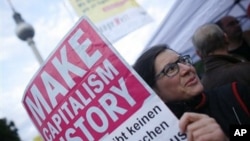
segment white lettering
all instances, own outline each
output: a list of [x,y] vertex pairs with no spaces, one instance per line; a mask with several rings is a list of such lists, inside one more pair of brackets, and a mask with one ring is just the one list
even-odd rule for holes
[[52,120],[56,127],[59,131],[59,133],[62,129],[60,125],[61,123],[61,118],[58,114],[54,114],[52,117]]
[[[105,114],[97,107],[93,107],[95,106],[91,107],[90,107],[87,112],[86,115],[87,120],[91,126],[94,130],[100,133],[105,131],[108,127],[109,123],[108,125],[108,120]],[[94,117],[99,117],[100,121],[101,119],[102,125],[98,125],[96,122],[96,118],[94,121],[93,117],[93,114],[97,115]]]
[[[27,105],[29,108],[29,109],[39,125],[40,127],[42,123],[40,119],[40,117],[43,121],[45,119],[45,115],[43,110],[42,107],[43,106],[47,112],[48,113],[52,112],[50,107],[46,101],[43,97],[41,93],[38,89],[36,85],[32,85],[31,90],[30,90],[35,101],[35,105],[28,96],[25,100],[25,101]],[[39,114],[39,118],[38,116]]]
[[84,134],[86,136],[89,141],[91,141],[95,140],[91,134],[84,125],[84,123],[83,125],[84,120],[82,117],[78,119],[74,124],[75,129],[76,128],[79,127]]
[[55,138],[55,136],[59,134],[59,132],[49,121],[47,124],[53,139]]
[[90,68],[101,58],[102,54],[98,51],[93,52],[93,54],[91,56],[86,52],[88,48],[89,48],[92,43],[90,39],[88,38],[81,44],[79,44],[78,40],[79,40],[82,35],[83,37],[84,32],[80,29],[78,29],[73,36],[69,39],[69,43],[71,46],[81,59],[86,65],[89,69]]
[[78,110],[82,109],[85,107],[75,99],[73,97],[69,97],[69,101],[74,113],[74,115],[77,115],[78,114]]
[[84,105],[88,105],[91,101],[91,99],[90,98],[86,99],[81,92],[82,91],[76,90],[75,92],[76,94]]
[[69,121],[65,115],[64,114],[62,110],[60,109],[59,108],[58,112],[62,118],[65,123],[68,124],[69,122]]
[[[99,67],[96,69],[96,70],[98,74],[102,79],[105,83],[105,84],[109,84],[110,82],[109,80],[111,80],[115,79],[114,78],[114,75],[112,74],[115,74],[117,76],[119,73],[115,68],[109,61],[105,59],[103,62],[104,68],[105,66],[106,71]],[[107,78],[108,78],[110,79],[108,80]]]
[[243,135],[247,133],[247,130],[245,129],[236,129],[235,134],[234,132],[234,136],[245,136]]
[[62,94],[64,97],[67,93],[69,91],[55,79],[49,74],[45,71],[43,73],[42,71],[41,78],[42,80],[48,95],[53,108],[57,105],[56,96],[60,94]]
[[45,137],[46,141],[53,141],[53,140],[50,134],[49,134],[47,129],[45,128],[43,128],[43,136]]
[[66,138],[67,141],[84,141],[79,137],[77,136],[73,137],[70,135],[75,133],[75,129],[70,128],[70,129],[67,130],[65,134]]
[[107,93],[106,94],[102,96],[99,100],[99,102],[103,107],[104,109],[109,115],[112,119],[114,121],[118,120],[118,117],[115,113],[115,112],[120,114],[124,114],[127,110],[123,108],[117,106],[117,100],[115,96],[111,94]]
[[74,80],[72,78],[69,73],[70,72],[71,72],[81,77],[86,73],[86,71],[75,65],[69,62],[68,62],[66,49],[65,46],[60,50],[61,58],[61,63],[58,58],[55,57],[52,61],[52,62],[56,69],[60,74],[63,78],[64,80],[71,89],[75,84]]
[[125,84],[125,82],[123,78],[121,78],[119,79],[120,89],[114,86],[113,86],[109,89],[116,94],[124,98],[130,105],[131,106],[132,106],[136,103],[134,99],[133,99],[129,93]]
[[[103,88],[104,90],[104,85],[102,81],[100,80],[95,80],[96,76],[96,75],[93,74],[89,76],[87,81],[90,86],[95,87],[93,89],[95,93],[99,93],[102,92]],[[94,98],[94,96],[91,97]]]
[[62,104],[64,105],[61,106],[61,109],[66,111],[66,112],[70,117],[72,120],[74,118],[73,114],[72,114],[67,105],[69,104],[66,102]]

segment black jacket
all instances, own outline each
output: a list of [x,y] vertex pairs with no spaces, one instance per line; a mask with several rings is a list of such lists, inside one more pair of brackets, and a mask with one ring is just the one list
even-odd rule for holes
[[230,83],[236,81],[243,84],[250,86],[250,74],[249,76],[250,68],[250,62],[242,62],[238,59],[234,57],[227,55],[211,55],[203,59],[203,61],[205,69],[201,80],[204,86],[205,90],[209,90],[216,87]]
[[250,44],[249,46],[246,40],[243,40],[242,45],[237,48],[233,50],[227,51],[231,54],[234,54],[245,58],[246,60],[250,61],[250,54],[249,56],[250,50]]
[[198,95],[192,99],[187,101],[182,101],[167,103],[167,105],[173,112],[178,118],[180,118],[184,112],[190,112],[203,113],[208,115],[216,120],[226,135],[229,136],[230,130],[229,132],[230,126],[230,125],[249,124],[250,124],[250,88],[246,86],[240,85],[235,82],[231,84],[224,85],[215,89],[205,92],[199,95]]

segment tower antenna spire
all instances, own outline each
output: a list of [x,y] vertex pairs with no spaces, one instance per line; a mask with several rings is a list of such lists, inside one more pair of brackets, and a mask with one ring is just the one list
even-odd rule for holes
[[16,11],[13,6],[11,0],[7,0],[13,12],[15,13]]
[[7,0],[14,14],[13,15],[14,20],[17,26],[16,29],[16,34],[20,40],[27,41],[28,44],[31,48],[36,58],[40,64],[42,64],[43,60],[37,49],[34,41],[33,40],[34,34],[35,36],[35,31],[33,27],[29,24],[25,22],[21,16],[22,15],[15,10],[13,5],[10,0]]

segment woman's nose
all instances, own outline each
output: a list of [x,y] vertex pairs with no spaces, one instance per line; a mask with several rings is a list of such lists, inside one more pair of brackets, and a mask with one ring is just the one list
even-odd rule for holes
[[185,74],[190,72],[191,71],[192,71],[193,66],[190,64],[186,64],[178,63],[179,67],[179,72],[181,75],[185,75]]

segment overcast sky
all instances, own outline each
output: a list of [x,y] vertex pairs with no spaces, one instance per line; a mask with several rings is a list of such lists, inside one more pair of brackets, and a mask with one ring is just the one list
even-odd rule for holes
[[[21,102],[23,95],[23,93],[30,80],[33,76],[40,66],[35,57],[31,49],[27,43],[18,39],[15,33],[16,25],[12,17],[13,13],[9,5],[7,0],[0,0],[0,12],[1,16],[0,29],[1,52],[0,53],[0,118],[4,118],[14,121],[19,131],[18,133],[23,141],[32,141],[33,139],[39,133],[25,111]],[[25,21],[33,26],[35,30],[35,37],[33,38],[42,57],[45,60],[60,41],[76,22],[78,18],[72,9],[67,0],[11,0],[12,3],[16,11],[20,13]],[[129,64],[133,64],[135,60],[143,49],[147,42],[153,34],[174,2],[174,0],[156,0],[152,1],[148,0],[136,0],[148,13],[152,17],[154,21],[142,27],[116,42],[113,45]]]

